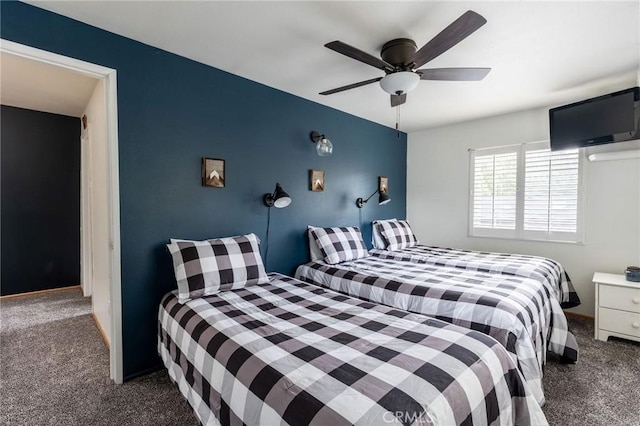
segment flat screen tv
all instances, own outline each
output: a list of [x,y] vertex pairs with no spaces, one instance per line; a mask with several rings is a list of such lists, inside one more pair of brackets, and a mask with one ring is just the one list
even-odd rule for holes
[[602,96],[554,108],[549,110],[550,132],[550,144],[551,150],[559,150],[632,140],[640,136],[638,132],[638,122],[640,118],[640,88],[635,87]]

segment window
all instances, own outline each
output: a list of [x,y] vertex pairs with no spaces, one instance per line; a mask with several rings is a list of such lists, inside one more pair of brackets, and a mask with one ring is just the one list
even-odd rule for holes
[[498,237],[520,239],[580,242],[582,157],[578,149],[550,152],[547,143],[542,142],[496,148],[472,150],[470,159],[471,169],[469,235],[474,236]]

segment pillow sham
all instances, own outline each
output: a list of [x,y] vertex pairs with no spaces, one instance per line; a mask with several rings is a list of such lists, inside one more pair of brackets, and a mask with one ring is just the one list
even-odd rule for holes
[[[211,241],[215,239],[197,240],[177,239],[171,238],[170,241],[170,243],[185,242],[196,242]],[[250,234],[255,236],[258,243],[259,245],[261,242],[260,238],[254,234]],[[233,237],[228,237],[231,238],[235,238]]]
[[258,239],[254,233],[247,235],[201,241],[193,241],[173,240],[167,246],[172,256],[176,280],[178,288],[178,299],[180,303],[184,303],[194,298],[215,294],[221,291],[241,288],[246,286],[266,283],[270,281],[267,275],[260,255]]
[[386,243],[386,250],[393,251],[402,249],[412,247],[418,244],[418,241],[409,224],[406,220],[402,220],[398,221],[384,221],[379,224],[381,234]]
[[317,228],[312,226],[308,226],[307,231],[309,243],[309,252],[311,261],[322,261],[325,257],[317,243],[311,231],[311,230]]
[[362,235],[358,227],[331,227],[329,228],[312,228],[310,231],[314,238],[324,257],[324,261],[329,264],[334,264],[346,261],[353,260],[369,256],[368,251],[362,237]]
[[386,249],[387,245],[386,241],[384,239],[381,234],[380,227],[379,225],[383,222],[388,222],[397,221],[397,218],[385,220],[376,220],[372,222],[372,244],[373,248],[380,249]]

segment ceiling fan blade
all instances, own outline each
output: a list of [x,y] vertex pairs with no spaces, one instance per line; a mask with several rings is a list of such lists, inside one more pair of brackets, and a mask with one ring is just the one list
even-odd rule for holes
[[395,107],[405,103],[407,98],[407,94],[405,93],[401,95],[390,95],[391,105],[391,107]]
[[[457,19],[417,51],[412,61],[415,68],[419,67],[432,60],[457,44],[463,40],[482,26],[487,22],[485,18],[473,11],[469,10]],[[409,63],[404,65],[411,65]]]
[[436,69],[422,69],[416,70],[416,73],[421,74],[421,80],[433,80],[456,81],[481,81],[491,70],[491,68],[438,68]]
[[385,71],[393,71],[394,67],[386,62],[367,53],[340,41],[333,41],[324,45],[328,48],[351,58]]
[[370,84],[382,80],[383,77],[379,77],[377,78],[376,78],[359,82],[340,87],[319,93],[321,95],[328,95],[355,88]]

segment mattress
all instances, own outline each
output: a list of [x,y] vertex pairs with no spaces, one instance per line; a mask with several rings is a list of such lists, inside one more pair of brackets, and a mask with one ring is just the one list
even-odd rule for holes
[[277,274],[271,274],[269,283],[219,293],[180,304],[173,293],[166,294],[160,305],[158,350],[170,375],[194,410],[201,423],[207,425],[371,425],[376,424],[451,425],[455,424],[526,425],[548,424],[511,356],[491,337],[438,320],[357,299]]

